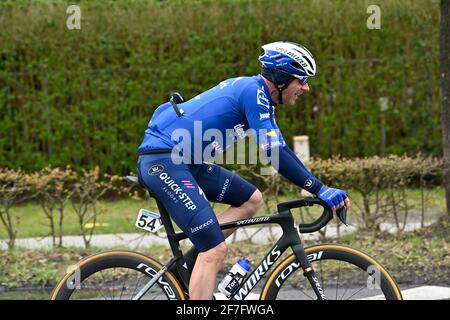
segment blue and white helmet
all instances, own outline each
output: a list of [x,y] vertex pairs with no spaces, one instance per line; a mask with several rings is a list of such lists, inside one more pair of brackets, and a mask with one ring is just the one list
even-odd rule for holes
[[271,43],[262,46],[264,53],[259,58],[259,60],[262,64],[263,70],[269,71],[278,71],[296,78],[300,80],[302,83],[306,83],[309,77],[314,76],[316,72],[316,63],[310,51],[303,46],[299,44],[291,42],[279,41]]

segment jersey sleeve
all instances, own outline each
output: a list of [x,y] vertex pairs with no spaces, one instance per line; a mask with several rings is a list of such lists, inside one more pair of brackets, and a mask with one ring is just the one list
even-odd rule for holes
[[315,194],[320,190],[322,184],[303,164],[287,145],[279,129],[275,119],[274,111],[274,107],[270,105],[269,101],[263,89],[256,86],[250,86],[243,91],[241,103],[250,128],[255,137],[258,144],[265,152],[269,159],[271,164],[279,173],[298,186],[306,190]]
[[254,136],[259,146],[265,151],[267,151],[275,147],[281,146],[285,146],[286,144],[276,123],[274,115],[274,107],[270,105],[269,100],[264,91],[264,90],[256,85],[251,85],[244,89],[240,98],[240,104],[248,122],[249,126],[249,130]]

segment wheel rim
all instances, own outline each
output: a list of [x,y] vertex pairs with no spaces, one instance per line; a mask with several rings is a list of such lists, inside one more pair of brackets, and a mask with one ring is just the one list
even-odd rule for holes
[[[367,272],[352,264],[345,261],[331,260],[319,260],[312,263],[315,272],[327,299],[332,300],[376,299],[385,299],[381,287],[381,277],[378,272],[378,280],[376,269],[369,270],[372,276]],[[277,299],[283,300],[287,299],[296,300],[316,300],[317,298],[309,282],[304,276],[300,267],[285,280],[277,295]]]
[[[71,300],[87,299],[94,300],[131,300],[147,283],[151,279],[147,275],[139,271],[130,268],[122,267],[112,267],[114,268],[103,269],[96,272],[83,279],[82,283],[76,284],[74,280],[69,283],[74,289],[70,296]],[[157,282],[140,300],[165,300],[167,297],[162,287]]]
[[[323,282],[325,293],[327,299],[384,299],[401,300],[402,296],[394,280],[380,263],[360,250],[348,246],[336,244],[323,244],[304,249],[316,273],[319,283]],[[305,277],[295,256],[291,255],[278,265],[269,278],[261,294],[261,299],[280,299],[284,298],[293,299],[308,299],[312,298],[316,299],[316,295]],[[283,294],[289,287],[304,291],[296,295]],[[295,276],[298,280],[290,279],[291,285],[284,283],[290,278]],[[331,285],[330,278],[333,282],[333,289],[330,289]]]

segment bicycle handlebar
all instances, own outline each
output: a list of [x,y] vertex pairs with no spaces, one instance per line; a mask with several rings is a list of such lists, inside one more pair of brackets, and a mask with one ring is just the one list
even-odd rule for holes
[[[301,224],[297,227],[300,233],[311,233],[319,230],[328,224],[333,217],[333,212],[326,202],[318,198],[312,197],[307,197],[309,198],[304,198],[285,202],[278,204],[277,208],[279,212],[289,210],[294,208],[298,208],[308,206],[312,206],[317,204],[323,207],[324,210],[321,216],[316,220],[310,223],[306,224]],[[347,210],[345,206],[336,211],[338,217],[346,226],[346,216]]]

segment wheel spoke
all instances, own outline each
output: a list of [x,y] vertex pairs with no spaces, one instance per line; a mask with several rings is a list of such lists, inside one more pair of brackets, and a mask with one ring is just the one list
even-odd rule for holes
[[124,277],[124,281],[122,283],[122,287],[120,295],[119,300],[122,300],[122,296],[125,289],[126,289],[125,284],[128,279],[129,271],[129,269],[127,269],[126,276]]
[[320,268],[321,284],[323,288],[324,285],[323,276],[322,261],[322,260],[319,261]]
[[350,300],[350,298],[351,298],[363,290],[365,288],[363,285],[363,287],[354,293],[347,299],[345,300]]
[[104,285],[105,283],[106,289],[108,292],[109,294],[110,290],[109,288],[106,280],[103,273],[103,270],[100,270],[100,272]]
[[112,300],[116,300],[114,299],[114,295],[115,285],[114,287],[115,279],[114,281],[115,272],[116,268],[113,268],[112,281],[113,281],[112,286]]
[[138,277],[138,281],[137,281],[134,289],[132,295],[134,297],[136,293],[136,291],[138,287],[139,283],[140,285],[141,279],[145,276],[140,275],[142,276]]
[[[367,266],[371,262],[370,257],[349,252],[347,248],[341,249],[331,249],[327,252],[321,254],[319,258],[311,262],[313,268],[317,270],[316,279],[320,281],[323,289],[328,298],[339,300],[347,300],[363,298],[368,296],[366,276],[367,274]],[[311,284],[307,278],[303,277],[302,268],[297,266],[296,269],[292,269],[292,265],[285,264],[284,269],[280,269],[276,277],[272,278],[278,281],[282,278],[282,285],[277,284],[278,288],[271,284],[271,290],[276,290],[269,294],[267,298],[290,299],[314,299],[315,294],[314,283]],[[382,294],[387,299],[396,299],[397,297],[389,293],[394,291],[395,287],[391,286],[392,290],[388,291],[377,289],[376,294]],[[308,251],[307,254],[313,254],[315,251]],[[360,261],[362,257],[364,261]]]
[[335,299],[337,300],[337,299],[339,284],[340,269],[341,261],[339,261],[338,272],[338,274],[336,284],[336,295]]

